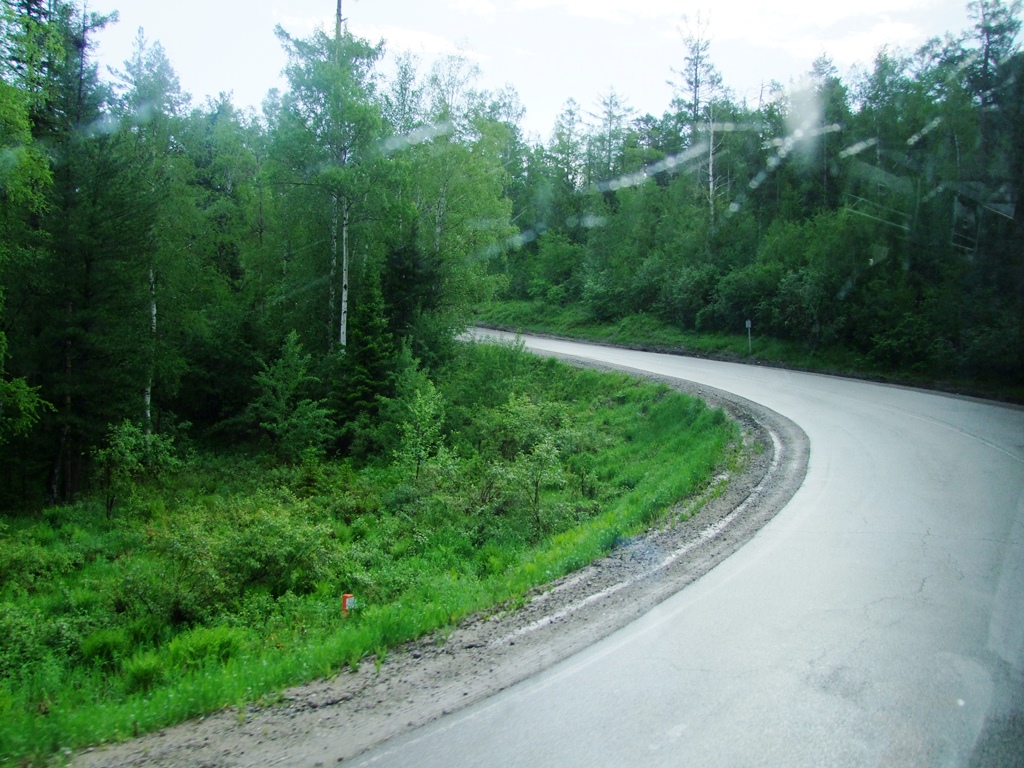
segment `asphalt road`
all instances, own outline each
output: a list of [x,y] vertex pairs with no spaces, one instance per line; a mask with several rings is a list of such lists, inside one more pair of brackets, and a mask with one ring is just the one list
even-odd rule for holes
[[805,482],[787,506],[744,547],[708,574],[620,632],[515,687],[370,751],[353,762],[361,766],[818,766],[943,766],[1024,764],[1024,410],[989,403],[837,378],[526,337],[528,349],[570,355],[694,381],[736,393],[785,415],[804,428],[810,440],[810,461]]

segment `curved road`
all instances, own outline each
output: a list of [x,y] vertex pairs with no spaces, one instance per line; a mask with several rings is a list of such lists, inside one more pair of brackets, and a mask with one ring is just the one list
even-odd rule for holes
[[825,376],[525,337],[528,349],[595,360],[706,384],[752,399],[796,421],[809,435],[811,450],[807,479],[788,505],[739,552],[633,624],[524,683],[364,754],[354,762],[361,766],[905,766],[1015,765],[1024,761],[1024,409]]

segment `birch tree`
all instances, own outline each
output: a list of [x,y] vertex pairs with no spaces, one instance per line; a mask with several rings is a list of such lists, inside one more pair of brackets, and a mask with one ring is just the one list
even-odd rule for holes
[[688,126],[688,145],[694,148],[699,142],[699,135],[702,131],[707,137],[707,194],[709,225],[709,236],[714,233],[717,190],[717,181],[715,173],[716,139],[716,115],[718,105],[727,95],[723,89],[722,78],[710,57],[709,22],[698,13],[695,21],[692,25],[686,20],[687,27],[682,37],[686,51],[683,68],[673,72],[681,78],[681,82],[669,81],[676,93],[673,104]]
[[353,217],[371,186],[370,166],[377,155],[382,132],[382,119],[375,95],[374,65],[383,53],[383,44],[374,45],[353,36],[339,18],[332,38],[320,29],[307,39],[294,38],[278,26],[277,34],[288,55],[287,75],[290,88],[283,98],[279,129],[288,185],[312,187],[328,205],[328,349],[345,348],[347,341],[349,280],[352,246],[350,239]]
[[[183,195],[173,164],[175,149],[175,128],[189,102],[189,96],[181,90],[179,81],[159,42],[151,43],[139,28],[131,58],[125,61],[123,71],[114,72],[115,82],[122,91],[115,104],[115,113],[122,122],[121,129],[133,153],[133,161],[140,172],[147,174],[153,204],[162,208],[172,195]],[[150,243],[149,253],[138,254],[146,268],[143,277],[148,288],[148,370],[142,398],[142,421],[145,435],[151,435],[153,427],[153,392],[158,364],[167,362],[172,353],[166,345],[161,351],[158,336],[158,284],[167,277],[162,266],[172,256],[175,249],[173,238],[166,237],[175,229],[173,222],[160,227],[163,237]]]

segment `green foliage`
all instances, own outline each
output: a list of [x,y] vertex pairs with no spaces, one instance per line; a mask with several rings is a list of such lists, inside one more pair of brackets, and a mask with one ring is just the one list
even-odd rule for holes
[[[0,319],[4,308],[4,264],[10,257],[10,251],[18,249],[19,241],[28,234],[22,216],[42,213],[45,206],[45,193],[53,178],[43,153],[32,141],[30,118],[30,100],[29,95],[0,78],[0,203]],[[39,387],[30,386],[24,378],[7,379],[5,368],[8,356],[8,341],[5,333],[0,329],[0,446],[12,437],[27,434],[45,411],[53,408],[40,396]],[[2,12],[6,15],[10,11],[5,4]]]
[[[1024,361],[1024,230],[1012,213],[1024,176],[1019,3],[980,0],[969,5],[973,28],[907,54],[882,51],[864,77],[845,83],[826,55],[815,62],[805,91],[770,88],[756,108],[734,102],[713,76],[700,94],[689,81],[663,115],[633,116],[611,92],[593,130],[570,101],[545,147],[523,140],[516,94],[478,89],[470,62],[450,56],[421,78],[408,58],[390,83],[377,69],[384,49],[349,34],[278,35],[288,55],[288,85],[256,117],[220,98],[192,108],[162,48],[140,36],[131,58],[105,83],[92,58],[96,34],[110,19],[66,3],[0,4],[0,479],[5,503],[52,502],[46,513],[0,525],[0,759],[128,735],[349,664],[574,568],[656,517],[708,478],[733,432],[721,418],[665,391],[533,360],[517,345],[461,348],[457,336],[498,289],[509,302],[484,308],[494,322],[729,357],[1020,394]],[[203,464],[178,465],[169,434],[177,417],[193,421]],[[337,595],[357,591],[366,608],[339,628]],[[686,41],[706,77],[716,75],[705,39]],[[258,454],[257,438],[270,444],[283,467]],[[112,517],[113,506],[129,502],[138,514]],[[754,320],[753,352],[742,329],[746,319]],[[172,469],[176,487],[152,481]]]
[[996,378],[1012,389],[1024,370],[1022,228],[1012,212],[1022,176],[1020,3],[984,0],[968,6],[974,27],[961,35],[932,40],[912,54],[884,49],[861,78],[846,83],[826,54],[815,61],[803,88],[770,88],[756,109],[734,102],[716,74],[706,39],[692,35],[686,40],[692,66],[664,116],[647,115],[626,126],[614,93],[602,101],[601,123],[580,131],[575,104],[567,105],[548,146],[531,157],[530,173],[515,220],[533,222],[538,235],[507,259],[504,301],[532,301],[533,319],[543,326],[574,313],[574,323],[609,327],[649,315],[681,334],[712,336],[741,333],[747,319],[760,337],[834,359],[855,358],[878,374],[944,382],[954,379],[986,387]]
[[407,405],[408,417],[399,424],[400,437],[400,448],[396,453],[396,458],[404,464],[413,466],[415,476],[418,480],[424,462],[440,450],[442,443],[442,427],[444,416],[444,398],[428,378],[420,389],[416,389]]
[[183,672],[203,668],[209,665],[222,665],[243,652],[248,644],[246,632],[240,628],[220,625],[211,627],[197,627],[176,636],[167,646],[167,655],[172,665]]
[[45,190],[52,180],[52,174],[41,151],[32,141],[28,94],[16,88],[6,81],[0,80],[0,194],[9,208],[5,213],[4,220],[20,207],[35,212],[42,210],[45,204]]
[[205,504],[188,507],[151,530],[146,557],[135,557],[122,571],[117,594],[120,610],[128,617],[176,626],[206,622],[244,601],[248,590],[255,590],[276,599],[289,592],[302,595],[314,591],[318,582],[329,579],[338,562],[331,542],[334,531],[326,524],[305,518],[306,506],[283,505],[266,494],[256,493],[242,498],[214,499]]
[[[208,454],[177,471],[174,484],[137,484],[135,502],[151,514],[107,520],[94,502],[52,509],[44,522],[17,519],[0,533],[0,632],[13,640],[0,645],[0,759],[124,737],[230,704],[251,701],[275,689],[385,654],[388,648],[510,599],[589,561],[702,488],[724,459],[734,428],[696,401],[622,376],[576,370],[526,354],[521,345],[471,345],[432,379],[409,358],[393,398],[380,411],[405,438],[393,458],[362,466],[309,458],[299,465]],[[342,620],[339,596],[355,593],[361,609]]]
[[[27,434],[38,421],[44,412],[54,410],[51,404],[42,399],[39,393],[39,388],[29,386],[24,379],[4,380],[0,377],[0,446],[12,437]],[[3,372],[4,338],[0,333],[0,376]]]
[[173,439],[153,433],[148,433],[127,419],[119,424],[109,426],[105,447],[94,450],[94,459],[99,470],[100,484],[105,496],[106,515],[111,515],[117,499],[128,502],[133,499],[138,484],[143,478],[154,479],[164,472],[178,468],[181,464],[174,452]]
[[101,628],[82,639],[80,646],[80,652],[84,661],[103,666],[117,663],[124,657],[131,647],[131,639],[127,631],[121,627]]
[[168,671],[163,660],[155,653],[151,651],[145,651],[136,654],[126,661],[123,667],[124,685],[127,693],[146,693],[165,679]]
[[331,411],[325,407],[322,399],[316,400],[302,395],[319,380],[309,373],[311,355],[304,354],[296,332],[292,331],[285,339],[278,359],[271,365],[261,364],[262,370],[253,377],[257,395],[247,411],[272,440],[279,455],[289,461],[297,461],[309,450],[315,455],[322,455],[334,434]]
[[536,257],[532,261],[533,272],[527,291],[530,298],[542,300],[554,305],[561,305],[570,300],[578,299],[580,294],[577,267],[584,255],[584,249],[580,246],[572,243],[566,234],[555,231],[542,236],[539,240]]

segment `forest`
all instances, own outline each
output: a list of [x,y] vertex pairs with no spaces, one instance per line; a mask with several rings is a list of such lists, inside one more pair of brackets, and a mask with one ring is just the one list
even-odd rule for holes
[[[97,453],[126,418],[146,434],[185,431],[228,442],[261,442],[292,458],[305,448],[364,459],[383,449],[374,426],[404,364],[433,371],[456,353],[455,335],[491,300],[529,302],[528,315],[571,309],[598,322],[643,315],[684,331],[741,333],[747,319],[760,334],[817,349],[848,349],[877,368],[1017,383],[1024,371],[1024,233],[1015,207],[1024,175],[1024,81],[1019,46],[1020,2],[976,0],[968,5],[974,27],[931,41],[915,52],[881,49],[870,68],[843,80],[825,55],[800,84],[767,83],[756,104],[736,101],[714,66],[707,26],[688,25],[673,78],[676,96],[662,116],[636,115],[615,91],[602,96],[592,114],[570,99],[545,144],[530,144],[522,134],[523,109],[513,88],[480,90],[475,67],[463,57],[443,58],[421,73],[418,60],[403,54],[386,78],[380,69],[386,43],[357,39],[341,24],[302,40],[276,30],[288,57],[286,91],[269,93],[260,114],[235,108],[227,95],[193,106],[161,48],[140,30],[133,57],[102,78],[93,57],[95,32],[116,20],[51,0],[5,0],[0,112],[3,123],[0,342],[3,503],[61,503],[102,482]],[[288,343],[310,362],[291,391],[274,390],[266,375]],[[282,424],[280,409],[296,405],[291,425]]]
[[[309,448],[367,455],[376,449],[373,424],[382,399],[395,395],[394,381],[402,365],[433,367],[450,358],[472,303],[485,297],[494,281],[481,254],[508,236],[511,211],[502,159],[513,137],[511,96],[474,92],[463,61],[443,62],[421,83],[408,60],[392,82],[383,83],[375,70],[384,46],[354,38],[343,28],[301,40],[277,30],[288,57],[288,92],[269,94],[261,115],[239,111],[226,96],[192,108],[159,44],[140,33],[134,53],[121,70],[102,80],[92,56],[95,32],[114,20],[63,2],[4,2],[3,163],[2,283],[5,373],[2,420],[4,496],[61,504],[103,480],[96,460],[111,428],[129,420],[147,435],[191,428],[211,439],[267,441],[286,460]],[[289,369],[284,390],[266,378],[286,346],[309,366]]]
[[[425,64],[404,53],[385,68],[386,42],[360,39],[341,20],[304,38],[276,29],[288,57],[286,89],[269,91],[260,111],[237,108],[228,94],[193,104],[160,44],[140,30],[131,58],[104,74],[96,62],[96,32],[118,20],[64,0],[1,0],[0,25],[0,759],[34,760],[59,750],[129,736],[321,675],[505,601],[588,561],[707,489],[714,476],[743,463],[735,425],[700,402],[653,385],[534,360],[517,345],[489,346],[462,341],[467,326],[513,313],[522,326],[557,317],[741,337],[748,319],[759,334],[816,354],[836,354],[876,373],[974,381],[1019,396],[1024,372],[1024,233],[1016,206],[1024,176],[1024,58],[1017,43],[1021,1],[975,0],[968,5],[973,25],[909,52],[883,48],[869,68],[843,78],[825,55],[801,83],[766,83],[756,103],[737,101],[714,66],[710,30],[690,25],[681,40],[674,99],[661,116],[637,114],[612,90],[590,111],[570,99],[544,142],[526,138],[515,88],[481,89],[477,67],[458,55]],[[336,601],[344,591],[358,591],[363,609],[339,630]]]
[[636,115],[625,97],[610,91],[592,113],[570,100],[545,146],[532,147],[523,161],[523,182],[513,190],[517,220],[533,223],[515,236],[522,246],[506,252],[501,306],[487,308],[485,317],[515,327],[569,330],[623,324],[631,341],[647,341],[653,330],[740,337],[748,320],[757,333],[810,355],[830,357],[848,369],[931,384],[946,380],[985,382],[1019,399],[1024,371],[1024,235],[1017,205],[1024,171],[1024,58],[1017,43],[1021,4],[976,0],[968,4],[972,28],[932,40],[914,52],[882,48],[869,68],[856,69],[844,80],[826,54],[818,58],[801,83],[766,83],[755,103],[735,99],[714,65],[708,26],[688,25],[672,82],[677,96],[663,115]]

